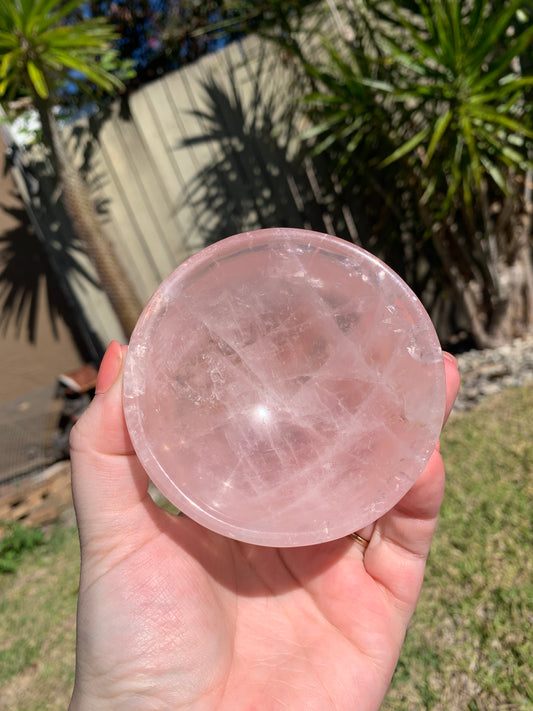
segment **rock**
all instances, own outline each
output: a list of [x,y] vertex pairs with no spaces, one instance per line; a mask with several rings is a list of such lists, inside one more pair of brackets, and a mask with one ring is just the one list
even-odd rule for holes
[[457,355],[458,363],[462,381],[460,390],[454,410],[459,411],[467,410],[477,404],[485,397],[493,395],[504,388],[521,386],[533,381],[533,338],[523,339],[515,339],[512,343],[493,349],[481,350],[473,350]]

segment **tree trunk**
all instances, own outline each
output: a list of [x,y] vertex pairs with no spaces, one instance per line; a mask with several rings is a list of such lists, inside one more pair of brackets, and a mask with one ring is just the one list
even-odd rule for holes
[[522,201],[512,185],[509,196],[495,213],[488,199],[481,200],[482,220],[470,230],[459,213],[433,225],[431,212],[419,202],[420,215],[431,234],[446,280],[450,286],[454,301],[459,312],[466,321],[468,330],[478,348],[492,348],[533,333],[533,268],[531,250],[532,209],[525,194]]
[[63,143],[49,102],[36,98],[35,104],[40,116],[43,134],[43,143],[49,148],[51,159],[61,193],[62,204],[76,234],[86,251],[96,271],[101,287],[107,295],[124,332],[129,338],[142,309],[141,303],[125,271],[99,221],[85,181],[66,155]]
[[488,327],[489,335],[498,342],[506,342],[514,338],[530,334],[533,329],[533,268],[531,254],[530,236],[531,232],[531,215],[525,212],[512,220],[513,245],[506,255],[501,257],[498,272],[499,291],[500,299],[496,304]]

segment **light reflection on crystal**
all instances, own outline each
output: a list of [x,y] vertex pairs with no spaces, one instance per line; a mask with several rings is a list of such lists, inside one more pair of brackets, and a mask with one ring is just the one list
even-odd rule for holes
[[256,421],[257,421],[263,424],[267,424],[270,419],[270,412],[268,408],[264,406],[258,406],[255,410],[254,414]]

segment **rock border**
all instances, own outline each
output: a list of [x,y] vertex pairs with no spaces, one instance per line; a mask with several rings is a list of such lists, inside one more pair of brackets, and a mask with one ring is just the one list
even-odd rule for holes
[[527,339],[515,339],[511,344],[507,344],[494,349],[480,350],[472,350],[456,355],[461,376],[461,387],[454,408],[454,413],[469,410],[480,402],[486,397],[497,393],[507,387],[518,387],[533,381],[533,338]]

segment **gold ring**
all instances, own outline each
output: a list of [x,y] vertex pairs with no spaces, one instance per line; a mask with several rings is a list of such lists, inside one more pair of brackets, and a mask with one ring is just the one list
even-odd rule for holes
[[369,541],[363,538],[356,533],[352,533],[350,534],[349,534],[351,538],[365,549],[369,546]]

